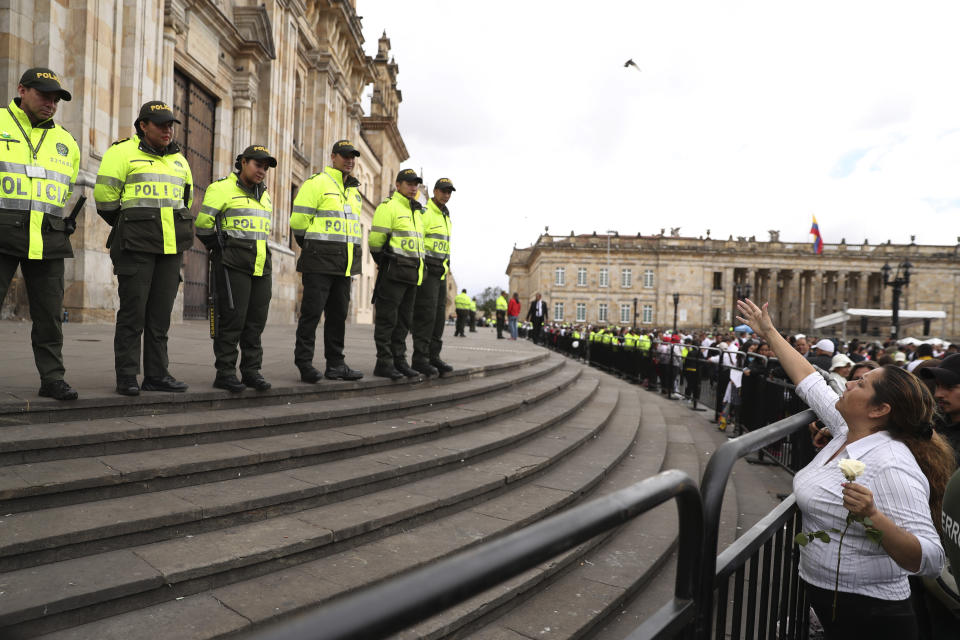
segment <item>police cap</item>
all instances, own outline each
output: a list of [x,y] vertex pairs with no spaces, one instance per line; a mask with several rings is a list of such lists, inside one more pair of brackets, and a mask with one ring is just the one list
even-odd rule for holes
[[277,160],[272,156],[270,154],[266,147],[262,145],[251,145],[244,150],[241,155],[242,158],[248,158],[252,159],[265,160],[269,166],[273,168],[277,166]]
[[403,169],[397,174],[396,182],[413,182],[421,185],[422,180],[416,173],[413,169]]
[[332,153],[347,157],[351,155],[354,157],[360,157],[360,152],[356,149],[351,141],[344,139],[336,142],[333,146]]
[[452,182],[449,178],[441,178],[435,183],[434,190],[447,190],[454,191],[456,190]]
[[47,68],[38,67],[29,69],[22,74],[19,84],[25,87],[33,88],[39,91],[55,93],[63,100],[70,101],[72,96],[69,92],[62,88],[59,78],[53,71]]
[[162,101],[151,101],[146,103],[141,107],[137,121],[147,120],[156,124],[162,124],[170,122],[175,122],[180,125],[180,120],[175,118],[173,111],[169,105]]

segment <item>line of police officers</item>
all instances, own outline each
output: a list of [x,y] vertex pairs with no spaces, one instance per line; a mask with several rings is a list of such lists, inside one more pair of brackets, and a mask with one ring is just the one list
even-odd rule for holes
[[[119,304],[114,341],[116,392],[132,396],[147,391],[184,392],[188,386],[170,375],[167,345],[170,318],[181,277],[183,252],[192,246],[194,231],[210,252],[219,312],[213,346],[216,370],[214,386],[237,393],[248,387],[263,391],[272,385],[261,376],[262,356],[261,334],[266,324],[272,289],[271,257],[267,242],[271,231],[272,205],[263,180],[277,161],[263,145],[251,145],[236,158],[234,172],[208,186],[196,221],[191,213],[193,180],[189,165],[173,137],[173,124],[180,124],[169,105],[153,100],[143,105],[134,124],[136,136],[115,142],[103,155],[94,191],[98,214],[112,227],[107,244],[118,281]],[[41,382],[40,395],[64,401],[78,396],[64,379],[61,318],[64,286],[64,258],[73,257],[69,239],[76,222],[64,210],[79,172],[79,148],[71,134],[52,121],[59,102],[72,99],[51,69],[33,68],[22,74],[17,96],[0,114],[0,254],[0,302],[19,265],[26,285],[33,324],[31,338]],[[440,359],[452,228],[447,203],[455,189],[448,178],[438,180],[426,209],[415,199],[422,179],[408,168],[397,175],[397,191],[376,208],[367,244],[379,269],[374,293],[377,363],[373,374],[393,379],[451,372],[452,367]],[[302,274],[303,296],[293,358],[304,382],[315,383],[323,379],[358,380],[364,374],[347,366],[343,351],[352,277],[360,274],[362,261],[359,182],[351,174],[359,152],[348,139],[335,143],[327,166],[304,183],[295,197],[289,223],[301,251],[296,268]],[[323,314],[325,369],[322,374],[313,364],[316,330]],[[407,364],[405,338],[412,328],[414,343],[412,366]],[[138,384],[142,354],[143,378]]]

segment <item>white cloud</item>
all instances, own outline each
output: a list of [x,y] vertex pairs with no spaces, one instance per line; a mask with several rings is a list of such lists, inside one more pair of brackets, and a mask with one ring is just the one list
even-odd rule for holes
[[[803,3],[625,2],[490,1],[482,3],[427,1],[407,3],[358,0],[371,54],[381,30],[387,29],[400,70],[398,82],[404,95],[399,124],[412,156],[408,166],[424,169],[429,181],[446,174],[459,188],[450,204],[454,218],[454,274],[472,293],[492,284],[506,285],[505,269],[512,245],[527,246],[548,224],[552,233],[621,231],[650,233],[679,225],[687,235],[765,235],[768,228],[780,229],[784,241],[806,241],[812,214],[816,214],[826,241],[906,242],[912,233],[923,243],[951,243],[960,233],[960,92],[955,81],[960,67],[960,44],[954,33],[960,5],[946,2],[826,2]],[[622,67],[632,57],[643,71]]]

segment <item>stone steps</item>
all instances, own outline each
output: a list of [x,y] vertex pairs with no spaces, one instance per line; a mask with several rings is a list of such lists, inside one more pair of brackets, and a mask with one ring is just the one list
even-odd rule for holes
[[[539,363],[526,368],[524,379],[511,379],[509,390],[416,414],[425,420],[445,423],[409,443],[392,435],[400,420],[379,426],[369,447],[357,447],[345,457],[298,468],[96,501],[35,510],[5,517],[0,525],[0,551],[7,566],[0,579],[0,624],[6,637],[29,637],[63,628],[64,637],[109,637],[109,629],[127,619],[149,620],[151,606],[180,608],[188,600],[219,597],[217,589],[243,594],[275,581],[285,588],[292,583],[281,577],[285,570],[305,577],[317,563],[346,567],[359,553],[390,556],[391,560],[376,567],[395,566],[400,559],[411,567],[429,560],[423,553],[447,555],[484,537],[515,529],[554,511],[580,495],[582,486],[602,475],[608,462],[580,453],[585,444],[592,450],[617,405],[617,391],[597,390],[597,378],[580,376],[587,368],[558,360],[562,366],[542,370]],[[553,469],[580,458],[580,484]],[[322,580],[303,606],[322,601]],[[525,478],[545,478],[546,482],[574,488],[532,485]],[[392,544],[428,547],[423,550],[389,551]],[[367,575],[359,585],[387,575]],[[158,448],[153,455],[176,451]],[[515,506],[526,501],[526,511]],[[438,544],[423,545],[435,537]]]

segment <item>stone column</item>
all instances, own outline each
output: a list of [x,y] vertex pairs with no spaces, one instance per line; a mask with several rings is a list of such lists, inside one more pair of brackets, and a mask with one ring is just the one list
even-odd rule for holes
[[849,294],[849,273],[845,271],[837,272],[837,297],[835,305],[835,310],[842,310],[845,306],[848,307],[852,306]]
[[778,284],[779,282],[779,269],[769,269],[767,277],[767,288],[766,293],[767,297],[766,301],[769,303],[769,307],[775,310],[781,322],[786,318],[786,313],[780,307]]
[[251,133],[253,125],[252,100],[240,98],[242,99],[234,99],[233,121],[234,125],[233,130],[233,148],[238,153],[247,147],[251,144]]
[[810,315],[807,319],[811,332],[813,329],[813,319],[822,313],[822,304],[824,281],[824,273],[821,269],[811,272],[810,281],[811,300],[813,301],[812,310],[812,314],[809,308],[804,311]]

